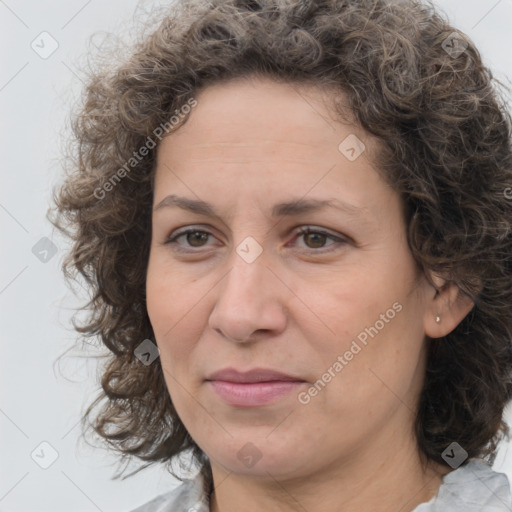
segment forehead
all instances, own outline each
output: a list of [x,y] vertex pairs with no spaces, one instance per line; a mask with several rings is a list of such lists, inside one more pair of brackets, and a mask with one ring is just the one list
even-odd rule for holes
[[[268,199],[277,204],[291,197],[302,197],[314,188],[313,195],[337,196],[347,203],[357,204],[365,199],[364,194],[379,194],[379,188],[387,185],[383,184],[366,154],[375,150],[376,144],[366,132],[355,125],[336,121],[332,106],[335,97],[333,91],[310,86],[302,86],[259,79],[240,79],[204,88],[195,97],[197,103],[186,123],[164,139],[158,147],[156,173],[155,206],[167,195],[174,192],[206,200],[213,198],[221,202],[233,202],[236,194],[236,202],[254,202],[262,205]],[[353,151],[362,151],[358,158],[349,158],[343,153],[353,145]],[[364,149],[357,147],[358,140]]]
[[186,124],[174,135],[184,136],[193,128],[196,136],[200,132],[210,140],[220,143],[227,134],[231,143],[245,143],[249,133],[255,138],[271,137],[292,143],[305,141],[320,142],[325,138],[326,131],[334,132],[336,123],[333,117],[333,100],[341,98],[342,92],[335,94],[334,90],[308,84],[281,83],[268,79],[256,77],[246,77],[212,85],[199,91],[195,98],[198,103]]
[[333,163],[340,158],[340,144],[349,136],[359,141],[365,140],[365,153],[372,152],[377,143],[355,123],[341,122],[333,107],[335,101],[339,104],[342,93],[329,88],[306,84],[280,83],[269,79],[257,77],[247,77],[216,84],[200,90],[195,97],[197,103],[186,122],[160,143],[157,151],[159,162],[185,160],[190,168],[196,161],[205,164],[221,159],[225,163],[247,164],[248,162],[268,164],[274,160],[302,163],[311,166],[318,162],[319,155]]

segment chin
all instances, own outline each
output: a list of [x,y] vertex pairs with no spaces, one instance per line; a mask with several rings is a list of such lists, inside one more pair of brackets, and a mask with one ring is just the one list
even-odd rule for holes
[[309,473],[311,469],[311,461],[316,456],[313,452],[309,457],[303,446],[283,446],[283,439],[275,438],[274,443],[270,442],[264,438],[251,440],[244,436],[243,440],[231,438],[228,446],[219,453],[215,453],[215,449],[211,451],[211,459],[222,466],[225,470],[237,474],[268,479],[269,475],[274,478],[279,479],[296,478],[304,475],[305,469]]

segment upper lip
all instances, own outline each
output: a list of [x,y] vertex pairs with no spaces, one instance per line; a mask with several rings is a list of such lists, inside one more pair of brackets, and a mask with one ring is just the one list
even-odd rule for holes
[[247,383],[278,381],[303,381],[303,379],[274,370],[271,369],[257,368],[242,372],[232,368],[227,368],[215,372],[209,375],[205,380],[218,380],[234,382]]

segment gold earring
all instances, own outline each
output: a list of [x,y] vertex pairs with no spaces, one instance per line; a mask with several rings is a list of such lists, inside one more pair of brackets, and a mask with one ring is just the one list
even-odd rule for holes
[[435,319],[436,323],[440,323],[441,322],[441,318],[438,316],[437,315]]

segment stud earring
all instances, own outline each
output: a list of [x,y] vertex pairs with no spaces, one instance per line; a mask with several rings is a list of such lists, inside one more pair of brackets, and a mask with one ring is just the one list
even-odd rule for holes
[[438,316],[437,315],[435,319],[436,323],[440,323],[441,322],[441,318]]

